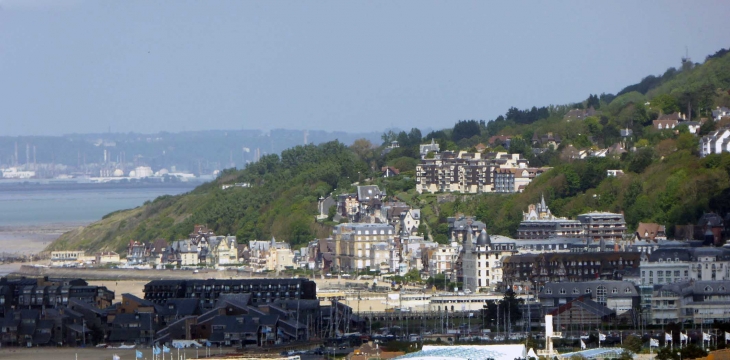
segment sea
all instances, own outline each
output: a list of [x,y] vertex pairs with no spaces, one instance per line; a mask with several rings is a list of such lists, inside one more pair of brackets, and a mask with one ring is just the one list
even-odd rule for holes
[[176,195],[191,191],[197,184],[182,184],[117,185],[81,184],[58,186],[4,186],[0,184],[0,277],[19,268],[19,262],[9,263],[5,260],[21,256],[30,257],[42,251],[49,244],[65,232],[80,226],[84,226],[99,220],[105,215],[115,211],[134,208],[163,195]]
[[55,224],[64,225],[86,224],[99,220],[105,215],[118,210],[134,208],[143,205],[145,201],[152,200],[163,195],[175,195],[187,192],[193,189],[193,185],[187,185],[120,187],[99,187],[92,184],[75,186],[46,188],[47,187],[6,188],[0,187],[0,228],[51,226]]

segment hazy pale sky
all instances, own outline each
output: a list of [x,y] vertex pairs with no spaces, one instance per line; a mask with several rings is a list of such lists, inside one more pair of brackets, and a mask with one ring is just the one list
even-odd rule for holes
[[75,132],[133,131],[146,132],[210,129],[270,129],[274,128],[370,131],[390,127],[450,128],[459,119],[493,119],[512,106],[520,108],[581,101],[591,93],[616,92],[650,74],[662,74],[667,67],[678,66],[687,46],[693,61],[703,61],[705,56],[730,45],[730,1],[324,1],[150,1],[0,0],[0,135],[54,135]]

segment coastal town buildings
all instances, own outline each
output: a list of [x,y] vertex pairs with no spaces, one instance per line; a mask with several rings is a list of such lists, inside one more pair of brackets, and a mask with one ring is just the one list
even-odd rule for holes
[[467,235],[462,245],[461,262],[462,266],[461,273],[461,278],[464,289],[474,292],[485,290],[496,290],[497,285],[502,282],[502,260],[518,252],[513,243],[493,243],[484,228],[475,239],[472,228],[468,226]]
[[578,238],[582,238],[585,234],[584,224],[578,220],[570,220],[564,217],[557,217],[552,214],[546,203],[543,195],[539,204],[530,204],[527,212],[523,212],[523,219],[517,230],[517,239],[542,239],[555,237]]
[[638,307],[640,300],[640,295],[637,288],[633,283],[626,281],[604,280],[593,280],[591,281],[567,282],[550,282],[546,283],[539,293],[540,302],[543,307],[550,311],[578,298],[588,298],[596,303],[613,311],[618,315],[620,315]]
[[576,216],[578,221],[583,224],[585,231],[585,237],[592,243],[610,242],[617,243],[622,241],[626,230],[626,223],[623,214],[619,214],[607,212],[590,212]]
[[381,243],[392,244],[396,235],[393,226],[387,224],[367,223],[347,223],[336,225],[333,231],[333,237],[335,250],[336,266],[341,269],[354,271],[366,269],[375,266],[372,262],[371,252],[374,245]]
[[523,158],[518,154],[499,153],[470,153],[463,151],[456,153],[449,151],[435,154],[433,158],[422,158],[416,169],[416,192],[421,193],[452,192],[461,193],[505,192],[510,193],[522,191],[527,184],[538,175],[547,170],[547,168],[529,168],[527,160]]
[[675,323],[709,324],[730,321],[730,314],[727,310],[730,306],[730,281],[691,280],[689,281],[677,282],[655,287],[652,298],[652,323],[657,325]]
[[144,288],[144,298],[156,304],[163,304],[169,298],[192,298],[197,299],[203,309],[211,309],[219,298],[228,294],[246,294],[251,297],[252,304],[263,304],[272,302],[276,300],[316,299],[316,284],[311,280],[299,278],[297,279],[245,279],[223,280],[216,279],[200,280],[154,280],[146,284]]
[[281,271],[286,269],[296,268],[294,260],[295,256],[290,246],[287,242],[277,242],[274,237],[269,241],[254,240],[249,242],[248,249],[248,262],[253,272],[272,271]]
[[624,276],[638,276],[640,261],[640,253],[636,252],[571,252],[567,253],[547,253],[514,255],[507,258],[503,261],[503,288],[518,286],[528,286],[541,285],[550,282],[574,282],[594,280],[622,280]]
[[641,254],[641,284],[652,285],[667,284],[692,280],[701,281],[730,281],[730,249],[726,248],[704,247],[683,247],[661,246],[649,254],[645,253]]

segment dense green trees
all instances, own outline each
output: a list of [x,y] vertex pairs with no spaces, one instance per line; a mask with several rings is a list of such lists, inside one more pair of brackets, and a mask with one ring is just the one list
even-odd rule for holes
[[474,136],[479,136],[481,132],[480,126],[478,122],[474,120],[463,120],[457,122],[454,126],[451,138],[453,142],[457,142],[463,139],[470,138]]

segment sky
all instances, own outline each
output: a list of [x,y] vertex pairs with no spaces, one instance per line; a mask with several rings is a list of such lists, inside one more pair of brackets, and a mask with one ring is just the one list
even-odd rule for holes
[[525,108],[583,101],[589,94],[614,93],[648,75],[663,73],[668,67],[678,67],[686,48],[694,62],[702,62],[706,55],[730,46],[730,2],[720,1],[223,1],[0,0],[0,135],[59,135],[67,133],[189,131],[213,129],[309,129],[356,132],[392,128],[446,128],[463,119],[492,120],[512,107]]

